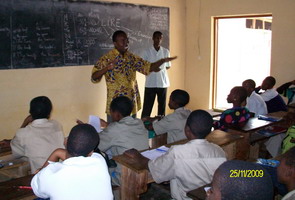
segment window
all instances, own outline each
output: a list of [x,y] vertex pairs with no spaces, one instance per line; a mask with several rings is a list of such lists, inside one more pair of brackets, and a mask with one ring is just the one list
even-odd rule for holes
[[224,109],[233,106],[227,103],[226,99],[231,89],[235,86],[241,86],[242,82],[247,79],[253,79],[258,87],[264,78],[270,74],[271,46],[271,36],[272,34],[271,29],[272,17],[268,15],[266,16],[253,16],[231,17],[218,17],[214,18],[214,60],[213,83],[213,108],[220,108]]

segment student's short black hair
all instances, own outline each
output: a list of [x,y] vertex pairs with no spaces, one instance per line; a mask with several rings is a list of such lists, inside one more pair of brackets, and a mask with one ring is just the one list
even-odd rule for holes
[[89,153],[95,149],[98,146],[99,142],[99,136],[94,127],[88,124],[78,124],[71,129],[67,142],[67,150],[69,154],[73,157],[82,156],[87,157]]
[[50,114],[52,110],[52,104],[49,98],[45,96],[38,96],[31,100],[30,105],[30,111],[29,111],[33,119],[36,119],[49,118]]
[[163,35],[162,32],[159,31],[155,31],[153,34],[153,38],[157,35],[161,35],[162,36]]
[[265,81],[270,85],[268,86],[272,87],[276,84],[276,80],[273,76],[269,76],[265,78],[264,81]]
[[115,42],[116,42],[117,37],[121,35],[126,35],[127,37],[127,35],[124,31],[120,30],[118,30],[114,32],[112,36],[112,41]]
[[183,107],[189,103],[190,98],[189,94],[185,91],[183,90],[177,89],[173,91],[170,96],[171,99],[178,104],[179,107]]
[[204,139],[211,131],[213,124],[213,119],[211,115],[207,112],[203,110],[196,110],[192,112],[191,113],[186,122],[186,126],[190,128],[191,132],[199,139]]
[[295,147],[290,148],[287,152],[286,152],[283,154],[281,158],[285,160],[285,164],[288,166],[293,167],[291,168],[295,168]]
[[231,90],[239,96],[239,101],[242,102],[246,100],[247,96],[247,91],[244,87],[240,86],[237,86],[235,87]]
[[112,100],[110,107],[111,111],[115,112],[119,112],[123,117],[130,116],[131,113],[133,109],[133,103],[128,97],[124,96],[119,96]]
[[246,83],[251,87],[249,88],[255,89],[256,85],[255,81],[251,79],[248,79],[244,81],[242,85],[246,84]]
[[[255,163],[238,160],[233,160],[222,163],[219,167],[215,172],[213,179],[213,182],[215,182],[221,193],[221,200],[251,200],[255,199],[264,200],[273,200],[273,186],[271,178],[267,171],[261,166]],[[214,191],[218,188],[213,188]],[[245,173],[245,177],[243,177]]]

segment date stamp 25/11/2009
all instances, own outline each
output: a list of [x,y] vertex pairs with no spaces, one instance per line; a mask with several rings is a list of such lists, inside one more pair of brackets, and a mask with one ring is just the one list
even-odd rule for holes
[[230,177],[233,178],[252,178],[263,177],[264,175],[264,171],[262,170],[230,170]]

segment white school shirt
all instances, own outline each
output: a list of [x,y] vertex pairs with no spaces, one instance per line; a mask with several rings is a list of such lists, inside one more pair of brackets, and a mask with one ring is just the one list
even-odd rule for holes
[[191,112],[191,111],[185,108],[186,107],[181,107],[179,108],[178,108],[172,113],[166,116],[162,119],[160,121],[156,120],[153,123],[153,128],[156,134],[158,135],[162,134],[167,133],[167,143],[170,143],[185,139],[187,139],[185,135],[184,129],[186,122],[187,119]]
[[[167,63],[163,63],[160,67],[161,70],[158,72],[152,72],[147,76],[146,77],[145,87],[150,88],[166,88],[170,86],[170,84],[166,68],[171,66],[171,62],[165,62]],[[170,53],[169,50],[161,46],[160,47],[160,48],[157,52],[153,46],[152,46],[143,53],[142,58],[152,63],[164,58],[170,57]]]
[[211,183],[215,170],[224,162],[226,161],[225,153],[222,148],[214,144],[209,142],[205,139],[194,139],[185,144],[181,145],[175,145],[170,148],[167,153],[158,158],[154,160],[150,160],[148,164],[151,174],[156,183],[160,183],[166,181],[170,181],[171,195],[173,199],[182,200],[191,199],[186,196],[186,193],[192,190],[200,187],[207,184]]
[[91,157],[73,157],[69,158],[62,162],[56,162],[50,163],[47,167],[43,169],[33,177],[31,184],[33,191],[35,195],[41,198],[50,198],[50,200],[82,200],[80,199],[95,200],[99,199],[108,200],[112,200],[113,198],[111,183],[110,178],[105,160],[100,154],[93,153]]
[[49,120],[45,118],[41,119],[37,119],[25,127],[21,128],[17,131],[15,136],[10,143],[13,156],[20,157],[24,156],[28,158],[30,165],[31,169],[31,173],[34,173],[37,169],[41,168],[53,151],[58,148],[64,148],[64,136],[63,132],[62,127],[58,122],[54,120]]
[[295,190],[293,190],[291,191],[285,195],[282,199],[283,200],[294,200],[295,198]]
[[249,98],[248,96],[246,100],[247,102],[246,107],[250,112],[255,113],[255,116],[260,115],[264,115],[268,113],[266,104],[264,100],[263,100],[261,96],[254,91],[253,91]]
[[275,88],[271,88],[273,89],[268,89],[264,92],[259,95],[263,98],[264,101],[268,101],[272,99],[278,95],[278,93]]

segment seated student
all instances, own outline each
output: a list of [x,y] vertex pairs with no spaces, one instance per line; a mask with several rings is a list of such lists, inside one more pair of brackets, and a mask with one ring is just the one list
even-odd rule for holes
[[45,96],[40,96],[31,100],[30,105],[30,114],[24,121],[20,129],[16,133],[15,137],[11,141],[10,146],[11,144],[12,154],[17,157],[27,157],[30,164],[31,169],[31,173],[33,173],[42,166],[49,156],[55,149],[60,148],[64,148],[64,136],[63,132],[62,127],[58,122],[54,120],[50,120],[50,114],[52,110],[52,104],[49,98]]
[[185,124],[188,117],[191,112],[191,111],[185,108],[185,107],[189,102],[189,95],[186,91],[177,89],[172,92],[170,96],[169,103],[169,108],[174,110],[174,112],[162,118],[163,119],[153,121],[151,129],[153,129],[157,135],[167,133],[167,143],[170,143],[185,139],[186,139],[186,137],[184,131]]
[[[113,122],[109,124],[101,133],[99,133],[101,141],[98,147],[100,150],[111,154],[110,157],[122,154],[127,150],[133,148],[140,150],[149,149],[148,140],[148,132],[145,127],[143,123],[140,119],[136,119],[130,116],[133,108],[133,103],[129,98],[124,96],[120,96],[112,100],[110,107],[110,112]],[[112,181],[114,185],[120,185],[120,166],[119,166],[111,171]]]
[[273,200],[273,190],[272,181],[270,176],[265,169],[257,164],[249,162],[238,160],[232,160],[224,163],[215,171],[212,183],[212,186],[209,192],[207,192],[207,199],[210,200],[256,200]]
[[256,92],[257,92],[261,89],[266,91],[260,94],[263,99],[266,103],[268,111],[268,113],[270,113],[280,111],[287,111],[287,109],[286,104],[282,98],[278,93],[274,87],[276,83],[276,81],[274,77],[270,76],[267,76],[263,81],[260,87],[256,88]]
[[292,148],[282,155],[281,158],[280,163],[277,169],[277,173],[279,182],[286,184],[287,188],[289,192],[284,196],[282,200],[294,200],[295,198],[295,147],[292,147]]
[[246,107],[250,112],[255,114],[256,118],[259,115],[264,115],[268,113],[266,104],[260,95],[255,92],[255,88],[256,86],[255,82],[251,79],[246,79],[242,84],[242,85],[247,91]]
[[175,145],[170,148],[167,153],[154,160],[149,160],[148,158],[144,157],[137,151],[133,149],[126,151],[125,154],[143,163],[148,170],[150,171],[152,176],[156,183],[160,183],[166,181],[170,181],[171,195],[173,199],[189,199],[186,194],[187,192],[211,182],[214,172],[218,167],[221,164],[226,161],[225,153],[222,148],[212,143],[208,142],[205,138],[211,131],[213,120],[210,114],[203,110],[195,110],[188,117],[185,127],[185,134],[190,141],[188,143],[180,145]]
[[244,107],[245,103],[246,103],[247,93],[246,89],[242,87],[238,86],[237,86],[233,88],[232,88],[227,98],[227,102],[233,104],[233,107],[224,111],[220,116],[220,120],[214,123],[214,128],[216,129],[220,129],[225,130],[230,127],[235,128],[243,127],[250,117],[250,114],[248,109]]
[[277,88],[277,92],[288,98],[288,103],[286,104],[290,104],[295,103],[295,87],[289,88],[291,85],[295,85],[295,80],[282,84],[280,87]]
[[[54,151],[48,160],[51,161],[48,165],[36,174],[31,181],[31,185],[35,195],[41,198],[59,199],[64,200],[69,199],[73,200],[90,199],[97,199],[112,200],[113,198],[111,183],[106,163],[103,157],[97,153],[93,153],[93,151],[99,142],[99,137],[95,129],[91,125],[85,124],[80,124],[73,127],[68,137],[66,150],[64,149],[58,149]],[[60,158],[64,162],[57,162]]]

